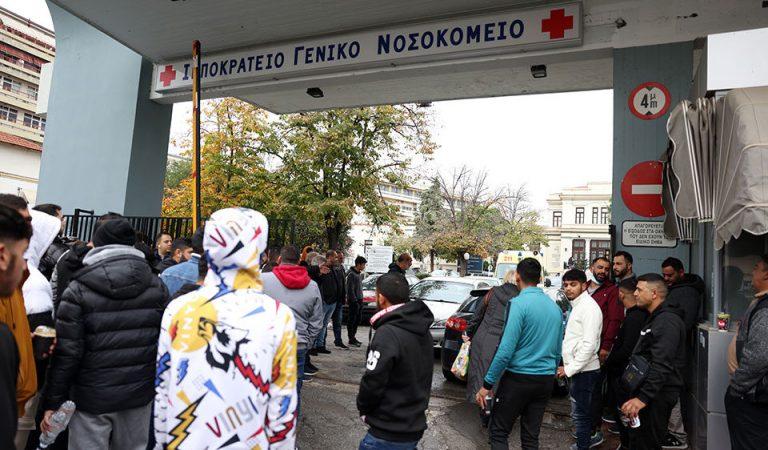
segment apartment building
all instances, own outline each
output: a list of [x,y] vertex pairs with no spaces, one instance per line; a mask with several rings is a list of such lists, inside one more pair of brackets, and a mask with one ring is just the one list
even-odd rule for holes
[[17,194],[24,197],[31,202],[35,202],[41,155],[46,123],[44,115],[38,113],[38,94],[44,65],[53,61],[55,56],[55,41],[53,32],[0,6],[0,192]]

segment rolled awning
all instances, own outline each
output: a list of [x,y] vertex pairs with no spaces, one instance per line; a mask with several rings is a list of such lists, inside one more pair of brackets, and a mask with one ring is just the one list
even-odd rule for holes
[[667,131],[672,144],[671,151],[667,153],[672,184],[677,188],[671,193],[676,215],[683,219],[694,219],[699,222],[709,222],[713,220],[714,200],[714,186],[716,170],[715,158],[716,142],[716,105],[714,99],[701,98],[693,102],[684,100],[673,110],[667,123]]
[[734,89],[725,97],[718,121],[718,136],[719,136],[714,216],[715,248],[720,249],[732,238],[738,238],[743,230],[755,235],[768,234],[768,87]]

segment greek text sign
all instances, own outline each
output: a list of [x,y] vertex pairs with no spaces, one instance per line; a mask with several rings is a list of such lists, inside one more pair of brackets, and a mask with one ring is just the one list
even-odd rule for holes
[[[469,17],[346,34],[271,46],[263,46],[231,53],[204,55],[201,62],[201,79],[204,87],[238,84],[326,71],[395,66],[410,63],[496,54],[574,45],[582,43],[582,5],[579,1],[564,4],[494,13]],[[192,89],[191,59],[155,65],[153,89],[159,93]]]
[[652,247],[671,248],[676,247],[677,243],[675,239],[669,239],[665,237],[663,227],[663,222],[649,221],[625,221],[622,225],[622,245],[626,247]]

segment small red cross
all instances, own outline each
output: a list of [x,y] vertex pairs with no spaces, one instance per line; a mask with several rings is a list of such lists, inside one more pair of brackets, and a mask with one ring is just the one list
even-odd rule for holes
[[166,87],[170,85],[172,81],[176,80],[176,71],[174,70],[172,65],[166,65],[164,71],[160,75],[160,79],[164,87]]
[[565,30],[573,29],[574,25],[574,16],[565,16],[565,9],[556,9],[550,11],[550,17],[542,20],[542,32],[549,32],[549,39],[562,39],[565,35]]

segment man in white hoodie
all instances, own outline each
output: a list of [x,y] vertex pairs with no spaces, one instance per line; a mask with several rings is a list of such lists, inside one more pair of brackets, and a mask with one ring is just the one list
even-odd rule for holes
[[566,327],[562,348],[563,366],[558,368],[558,377],[568,377],[570,381],[570,394],[572,406],[572,419],[576,428],[577,442],[571,446],[571,450],[586,450],[602,442],[602,435],[591,436],[592,427],[591,408],[593,392],[600,377],[600,363],[598,354],[603,320],[601,309],[587,290],[587,276],[582,270],[574,269],[565,273],[562,278],[563,289],[572,306]]
[[214,212],[206,223],[203,244],[209,268],[204,284],[200,289],[177,298],[166,308],[159,338],[156,379],[155,416],[156,447],[168,450],[230,448],[295,449],[297,361],[297,339],[294,315],[289,306],[263,293],[263,283],[259,269],[260,255],[266,248],[268,232],[267,220],[261,213],[245,208],[229,208]]

